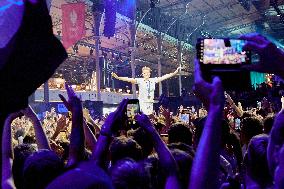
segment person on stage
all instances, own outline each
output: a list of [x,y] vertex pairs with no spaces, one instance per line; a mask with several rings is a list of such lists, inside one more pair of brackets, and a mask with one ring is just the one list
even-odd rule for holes
[[161,77],[156,77],[152,78],[150,77],[151,73],[151,69],[148,67],[143,67],[142,70],[142,74],[143,78],[135,78],[121,77],[117,76],[117,74],[112,72],[112,77],[119,80],[129,82],[133,84],[138,84],[139,88],[139,95],[138,97],[140,105],[140,109],[144,114],[149,115],[153,113],[154,93],[155,88],[155,84],[167,79],[168,79],[178,74],[178,73],[182,68],[183,67],[178,67],[175,72],[167,74]]

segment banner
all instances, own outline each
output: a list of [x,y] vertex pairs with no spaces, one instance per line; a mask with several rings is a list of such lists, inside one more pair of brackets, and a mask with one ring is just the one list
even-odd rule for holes
[[64,4],[61,6],[62,10],[62,38],[63,44],[65,47],[67,49],[83,37],[85,36],[85,4],[83,3],[73,3],[69,4]]

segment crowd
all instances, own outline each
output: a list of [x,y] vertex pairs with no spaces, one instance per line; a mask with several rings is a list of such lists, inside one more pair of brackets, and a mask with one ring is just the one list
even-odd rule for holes
[[[240,93],[224,92],[221,79],[214,77],[212,83],[206,82],[202,77],[198,61],[195,60],[195,75],[194,93],[202,102],[205,107],[197,111],[193,108],[185,111],[181,106],[179,113],[174,116],[166,108],[161,107],[157,115],[146,116],[142,113],[134,116],[135,123],[134,127],[129,127],[126,115],[128,99],[124,99],[119,105],[116,110],[100,120],[94,120],[87,109],[82,109],[82,103],[70,86],[65,85],[69,99],[59,96],[70,113],[66,115],[61,115],[52,110],[46,113],[44,119],[40,120],[30,106],[23,108],[26,93],[19,90],[17,95],[20,99],[5,102],[10,104],[22,103],[6,109],[1,102],[1,117],[6,117],[2,127],[1,168],[1,185],[3,189],[21,188],[26,189],[39,189],[43,188],[52,189],[79,189],[95,188],[140,189],[162,188],[171,189],[188,188],[192,189],[237,188],[257,189],[284,188],[284,114],[282,106],[274,105],[284,103],[284,98],[279,98],[280,90],[277,95],[270,95],[270,90],[261,89]],[[260,60],[258,64],[244,67],[249,70],[274,74],[284,79],[284,52],[264,37],[258,34],[248,34],[240,37],[248,41],[244,48],[259,53]],[[28,11],[39,5],[41,1],[29,1],[24,1]],[[258,96],[254,103],[245,102],[250,96]],[[24,83],[27,87],[35,89],[35,84]],[[39,60],[43,59],[38,55],[34,55]],[[189,114],[187,118],[183,118],[185,114]],[[4,97],[0,94],[2,103]],[[240,98],[245,101],[239,103]],[[0,63],[5,66],[5,61]],[[25,20],[32,17],[24,17]]]

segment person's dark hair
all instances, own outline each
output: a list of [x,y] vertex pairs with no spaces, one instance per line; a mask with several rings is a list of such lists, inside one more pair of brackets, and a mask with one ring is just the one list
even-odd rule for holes
[[245,144],[249,143],[249,142],[252,137],[263,133],[263,124],[261,120],[259,118],[255,117],[246,117],[248,118],[244,118],[241,123],[241,140],[243,144]]
[[89,162],[84,162],[79,164],[79,166],[66,172],[55,179],[45,188],[48,189],[79,189],[77,188],[84,189],[114,189],[113,185],[110,178],[105,171],[98,167],[94,161],[87,161]]
[[262,135],[257,135],[253,137],[250,141],[247,152],[244,159],[244,165],[246,168],[248,176],[249,176],[255,181],[262,186],[267,186],[265,187],[272,185],[273,178],[272,177],[269,172],[269,170],[267,160],[267,149],[269,136],[265,134],[260,134]]
[[274,122],[275,116],[267,116],[264,120],[264,132],[265,134],[269,134],[272,128]]
[[205,125],[206,117],[202,117],[204,118],[197,118],[193,123],[195,127],[194,138],[194,147],[197,148],[199,141],[201,137],[204,126]]
[[24,180],[24,188],[29,189],[40,189],[44,188],[54,179],[62,173],[63,173],[64,165],[63,161],[52,151],[44,149],[45,150],[40,150],[36,152],[35,152],[26,159],[24,166],[23,176]]
[[171,152],[174,158],[177,163],[179,172],[179,180],[181,184],[181,188],[188,188],[189,181],[190,175],[193,159],[193,157],[189,154],[181,150],[175,149],[173,150],[171,150]]
[[144,131],[140,126],[138,129],[134,130],[133,131],[129,133],[129,137],[130,136],[140,145],[142,149],[142,152],[143,158],[149,157],[147,156],[150,155],[153,150],[153,145],[154,145],[150,135]]
[[284,125],[282,123],[282,119],[280,122],[278,119],[278,124],[275,124],[272,129],[270,133],[270,138],[272,142],[273,140],[273,143],[277,144],[282,146],[284,143]]
[[255,116],[251,113],[246,111],[245,110],[242,116],[242,119],[244,119],[248,117],[252,117]]
[[243,158],[242,152],[240,139],[237,133],[233,132],[231,132],[229,139],[229,143],[233,148],[233,152],[235,156],[237,161],[238,169],[241,170],[241,169]]
[[35,136],[28,134],[24,137],[23,142],[23,143],[30,144],[35,144],[36,142]]
[[156,122],[154,125],[155,129],[159,132],[166,126],[164,124],[160,122]]
[[15,185],[17,189],[22,189],[23,187],[23,170],[25,161],[30,155],[36,151],[36,147],[32,145],[28,144],[23,144],[16,146],[14,149],[14,157],[12,169],[13,176]]
[[142,163],[143,162],[138,163],[130,158],[126,158],[126,159],[119,160],[111,169],[111,178],[114,185],[116,189],[147,189],[151,188],[150,179],[150,175],[148,171],[147,172],[147,168],[146,164]]
[[227,121],[223,120],[222,121],[222,128],[221,133],[222,131],[221,135],[221,139],[222,143],[223,146],[230,143],[230,127]]
[[192,145],[192,133],[189,128],[182,124],[176,124],[169,128],[168,133],[168,142],[171,143],[176,143],[181,142],[190,145]]
[[68,160],[69,152],[69,148],[70,142],[69,141],[65,141],[59,140],[58,143],[63,149],[62,157],[60,157],[64,160]]
[[17,139],[21,136],[24,136],[25,134],[25,130],[23,129],[19,129],[15,132],[14,137],[16,139]]
[[170,150],[176,150],[174,149],[180,150],[185,152],[191,156],[193,157],[195,156],[195,152],[192,146],[182,143],[172,143],[167,145]]
[[115,137],[110,146],[110,150],[111,160],[113,165],[119,160],[123,159],[124,158],[131,158],[137,161],[142,159],[142,150],[141,148],[136,141],[130,138],[128,138],[124,136],[119,136],[121,137]]

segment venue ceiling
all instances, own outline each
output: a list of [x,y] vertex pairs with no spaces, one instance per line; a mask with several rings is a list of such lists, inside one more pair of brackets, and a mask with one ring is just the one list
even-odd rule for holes
[[[200,37],[236,37],[242,34],[252,32],[259,32],[272,39],[280,45],[284,42],[284,0],[137,0],[137,11],[136,15],[137,23],[141,21],[137,30],[137,34],[136,39],[138,48],[136,52],[136,75],[139,75],[141,67],[146,65],[151,67],[155,76],[157,73],[157,63],[158,59],[157,42],[157,36],[161,33],[162,43],[162,72],[167,73],[172,71],[178,67],[177,55],[178,41],[181,41],[182,53],[182,63],[186,68],[187,73],[191,73],[193,69],[192,61],[195,55],[194,48],[196,39]],[[130,72],[130,51],[129,47],[131,39],[130,28],[131,19],[119,14],[116,23],[116,33],[114,37],[108,38],[101,36],[101,53],[107,57],[110,63],[110,68],[109,72],[119,70],[123,73]],[[93,18],[91,8],[92,4],[92,0],[85,0],[86,6],[86,36],[69,49],[70,58],[59,68],[58,73],[61,74],[65,71],[74,76],[75,74],[71,74],[75,70],[85,74],[87,79],[89,72],[94,68],[90,64],[94,60],[94,55],[90,55],[90,50],[94,49]],[[51,15],[53,19],[54,29],[54,33],[60,38],[62,34],[62,18],[61,5],[68,3],[83,2],[79,0],[52,0]],[[123,2],[128,0],[118,0],[118,13],[123,9]],[[100,29],[101,33],[103,33],[104,22],[102,17]]]

